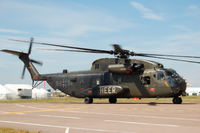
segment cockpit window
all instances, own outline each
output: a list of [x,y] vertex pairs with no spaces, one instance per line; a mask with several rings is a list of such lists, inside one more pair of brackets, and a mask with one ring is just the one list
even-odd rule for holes
[[177,71],[167,71],[165,72],[166,76],[176,77],[174,78],[181,77],[178,75],[179,74],[175,72]]
[[146,77],[142,77],[141,80],[141,81],[143,85],[150,84],[150,76],[144,76]]
[[174,78],[170,77],[167,78],[167,79],[170,85],[178,85],[178,83]]
[[165,80],[165,77],[163,72],[159,71],[158,71],[157,75],[157,79],[160,80]]
[[166,76],[172,76],[172,75],[171,71],[167,71],[165,72]]

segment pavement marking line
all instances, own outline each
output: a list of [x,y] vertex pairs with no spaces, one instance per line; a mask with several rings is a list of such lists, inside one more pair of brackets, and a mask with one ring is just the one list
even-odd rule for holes
[[105,132],[109,132],[124,133],[136,133],[134,132],[120,131],[111,130],[97,129],[86,128],[72,127],[61,126],[51,125],[38,124],[34,123],[27,123],[21,122],[7,121],[0,120],[1,123],[5,123],[16,124],[26,125],[33,126],[48,127],[55,128],[62,128],[66,129],[66,128],[79,130],[94,131]]
[[171,111],[184,112],[200,112],[200,110],[187,110],[181,109],[183,110],[179,109],[169,109],[161,108],[163,109],[155,108],[156,109],[150,108],[137,108],[140,110],[148,110],[155,111],[153,110],[164,111]]
[[41,108],[35,107],[27,106],[28,108],[35,109],[50,109],[48,108]]
[[27,107],[25,105],[17,104],[15,104],[15,105],[23,107]]
[[[105,109],[128,109],[131,110],[129,109],[136,110],[148,110],[155,111],[153,110],[162,111],[174,111],[189,112],[200,112],[200,110],[188,110],[174,109],[159,108],[113,108],[109,107],[109,108],[108,107]],[[36,109],[49,109],[47,108],[42,108],[27,106],[19,104],[14,104],[18,106],[31,108]],[[101,109],[101,107],[100,107],[94,107],[92,108]]]
[[190,121],[199,121],[200,123],[200,119],[192,119],[180,118],[166,117],[153,116],[149,116],[135,115],[131,115],[117,114],[102,113],[91,112],[87,112],[73,111],[62,110],[62,112],[78,113],[86,114],[101,115],[109,115],[116,116],[131,117],[142,117],[147,118],[162,119],[169,119],[180,120],[187,121],[185,120]]
[[[104,109],[121,109],[136,110],[142,110],[147,111],[145,110],[154,111],[168,111],[183,112],[200,112],[200,110],[196,110],[192,109],[191,110],[181,109],[174,109],[160,108],[119,108],[115,107],[117,108],[112,107],[114,108],[110,107],[105,107]],[[92,107],[90,108],[103,109],[101,107]]]
[[74,119],[80,119],[82,118],[76,117],[70,117],[62,116],[58,116],[46,115],[40,115],[38,116],[46,117],[50,117],[61,118]]
[[[11,112],[0,111],[0,113],[9,113]],[[16,113],[19,115],[26,115],[23,113]]]
[[80,109],[82,108],[64,108],[62,109],[54,109],[40,110],[28,111],[16,112],[12,112],[0,113],[0,115],[4,115],[13,114],[26,113],[40,112],[45,112],[52,111],[56,111],[67,110]]
[[23,113],[16,113],[19,115],[26,115]]
[[27,106],[19,104],[14,104],[21,107],[25,107],[33,109],[50,109],[48,108],[41,108],[29,106]]
[[1,113],[7,113],[9,112],[1,111],[0,112]]
[[69,133],[69,128],[67,126],[65,133]]
[[146,123],[136,122],[132,122],[122,121],[108,120],[104,120],[107,122],[119,123],[130,124],[137,124],[142,125],[155,126],[161,126],[174,127],[179,127],[179,125],[174,125],[160,124]]

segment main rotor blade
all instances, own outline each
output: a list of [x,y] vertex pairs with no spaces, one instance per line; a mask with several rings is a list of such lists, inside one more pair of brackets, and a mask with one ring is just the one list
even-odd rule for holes
[[[44,45],[60,47],[65,48],[76,49],[78,50],[68,50],[54,49],[57,51],[66,51],[77,52],[94,53],[103,53],[119,55],[118,57],[121,58],[128,58],[128,56],[139,56],[155,58],[165,59],[169,60],[180,61],[194,63],[200,63],[198,62],[194,61],[182,60],[169,58],[161,57],[158,56],[162,56],[174,57],[189,58],[200,58],[200,57],[196,56],[189,56],[173,55],[156,54],[140,53],[136,53],[128,51],[130,50],[125,50],[123,49],[118,45],[117,44],[113,45],[115,50],[114,51],[102,50],[86,48],[77,47],[61,45],[45,43],[35,42],[31,41],[32,43]],[[29,41],[18,40],[10,39],[9,40],[13,41],[24,42],[29,43]],[[12,52],[14,54],[18,54],[20,53],[16,53]],[[7,52],[9,51],[5,51],[3,52]],[[11,52],[10,50],[9,52]]]
[[151,56],[145,55],[147,56],[143,55],[143,57],[147,57],[154,58],[162,59],[171,60],[184,62],[195,63],[200,64],[200,62],[195,61],[183,60],[175,59],[171,58],[159,57],[155,56]]
[[64,51],[75,52],[79,52],[92,53],[103,53],[105,52],[97,51],[88,51],[84,50],[86,51],[82,50],[72,50],[58,49],[49,49],[37,48],[39,50],[45,50],[58,51]]
[[[94,49],[85,48],[77,47],[63,45],[51,44],[47,43],[33,42],[32,43],[44,45],[53,46],[66,48],[77,49],[82,50],[86,50],[91,51],[104,53],[113,54],[113,51],[102,50]],[[8,40],[15,41],[22,42],[31,43],[28,41],[18,40],[10,39]]]
[[175,57],[188,58],[200,58],[199,56],[188,56],[174,55],[169,55],[159,54],[155,54],[141,53],[134,53],[134,55],[139,56],[162,56]]

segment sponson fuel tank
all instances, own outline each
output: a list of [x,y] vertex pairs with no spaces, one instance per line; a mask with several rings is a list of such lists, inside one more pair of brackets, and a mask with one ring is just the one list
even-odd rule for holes
[[99,97],[103,98],[110,97],[115,97],[126,94],[129,92],[129,88],[125,87],[127,86],[111,85],[106,85],[102,86],[98,86],[84,90],[79,93],[87,97]]

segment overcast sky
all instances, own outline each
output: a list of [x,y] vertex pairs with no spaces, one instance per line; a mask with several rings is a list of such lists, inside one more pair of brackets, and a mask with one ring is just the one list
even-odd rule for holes
[[[155,53],[166,54],[189,55],[200,56],[200,0],[176,0],[172,1],[166,0],[94,0],[21,0],[0,0],[0,49],[8,49],[27,52],[29,44],[25,43],[13,42],[7,39],[16,39],[29,41],[30,37],[34,37],[34,41],[40,42],[53,43],[73,46],[84,47],[107,50],[113,50],[112,44],[119,44],[125,49],[140,53]],[[62,72],[63,69],[67,69],[70,71],[89,70],[93,61],[100,58],[111,58],[114,56],[101,54],[90,54],[67,52],[38,51],[37,48],[48,48],[50,47],[34,44],[32,53],[30,57],[43,62],[43,66],[36,66],[40,74]],[[31,83],[31,79],[27,70],[23,81],[20,77],[22,73],[23,63],[16,57],[6,53],[0,52],[0,84],[4,85],[8,83]],[[139,59],[152,60],[162,63],[165,68],[173,68],[191,84],[194,86],[200,86],[200,64],[186,63],[139,57],[130,57]]]

